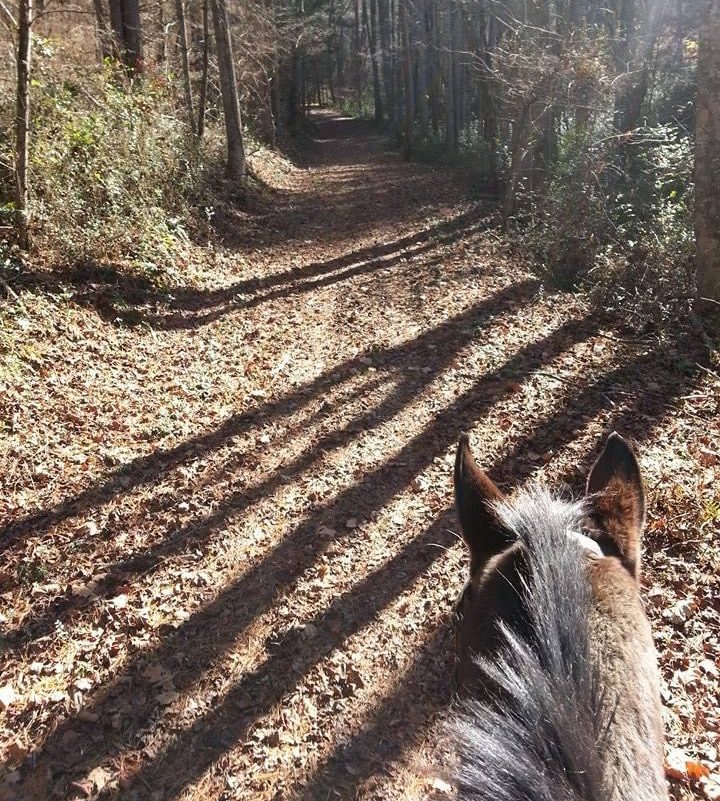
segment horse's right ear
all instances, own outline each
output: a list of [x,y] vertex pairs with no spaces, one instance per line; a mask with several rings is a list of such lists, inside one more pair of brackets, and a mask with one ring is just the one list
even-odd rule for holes
[[638,579],[640,567],[640,542],[645,519],[645,506],[644,491],[639,464],[632,448],[618,433],[614,432],[608,437],[603,451],[591,469],[587,480],[587,492],[591,497],[592,515],[600,529],[599,543],[604,552],[618,557],[634,577]]
[[512,540],[495,512],[494,503],[503,500],[502,493],[484,471],[478,467],[471,453],[468,434],[462,433],[456,453],[454,473],[455,502],[463,536],[471,552],[471,575],[490,558],[505,549]]

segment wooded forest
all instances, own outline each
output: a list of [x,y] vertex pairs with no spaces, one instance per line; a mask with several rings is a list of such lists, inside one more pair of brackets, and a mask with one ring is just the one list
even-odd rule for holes
[[[572,510],[558,541],[575,554],[623,575],[598,615],[629,597],[628,636],[581,654],[593,584],[545,558],[565,612],[547,641],[568,643],[582,659],[554,659],[563,680],[528,693],[523,682],[536,677],[532,618],[500,665],[531,664],[494,683],[520,693],[533,730],[497,754],[546,788],[548,771],[525,769],[539,753],[561,764],[560,785],[529,797],[720,801],[720,348],[720,0],[0,0],[0,801],[465,801],[451,767],[459,761],[446,724],[457,712],[459,642],[471,675],[474,632],[458,634],[464,610],[481,607],[478,551],[515,607],[528,586],[522,563],[509,581],[497,560],[529,550],[496,515],[502,493],[535,486],[561,488],[542,508]],[[633,790],[569,791],[601,773],[558,758],[558,743],[537,733],[556,723],[554,701],[573,718],[555,738],[594,767],[622,716],[650,713],[612,763]],[[617,699],[587,666],[628,652]],[[578,676],[599,712],[587,727],[566,684]],[[648,676],[655,705],[624,691]],[[600,502],[623,519],[602,529]],[[497,711],[477,705],[481,729]],[[653,772],[637,755],[653,747]],[[472,515],[482,522],[473,551]],[[534,705],[549,697],[552,715]]]
[[[25,246],[33,227],[54,246],[63,235],[50,232],[74,205],[86,228],[96,214],[121,215],[134,198],[122,165],[103,162],[102,146],[111,147],[118,114],[143,115],[144,137],[158,140],[144,157],[164,164],[146,164],[134,190],[141,204],[146,183],[155,183],[154,168],[163,173],[152,205],[181,219],[197,210],[198,193],[213,191],[206,172],[218,154],[211,144],[223,138],[227,176],[244,185],[248,139],[270,149],[303,132],[313,108],[333,108],[372,119],[392,136],[406,159],[438,161],[464,160],[479,195],[498,198],[502,227],[511,228],[555,277],[569,285],[590,272],[615,272],[625,261],[644,262],[686,294],[696,258],[698,296],[711,313],[718,300],[718,211],[713,190],[718,178],[718,4],[713,0],[556,0],[488,1],[362,0],[306,3],[157,2],[141,8],[138,0],[96,1],[90,7],[59,2],[3,6],[4,46],[2,196],[6,225],[14,217],[18,242]],[[73,176],[78,188],[57,186],[68,158],[94,171]],[[128,198],[96,203],[104,177]]]

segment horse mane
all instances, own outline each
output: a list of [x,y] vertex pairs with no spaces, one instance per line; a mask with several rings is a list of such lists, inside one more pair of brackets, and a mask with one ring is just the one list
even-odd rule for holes
[[449,727],[458,762],[452,777],[461,801],[608,801],[615,789],[608,785],[603,762],[604,743],[614,714],[615,699],[607,699],[591,649],[590,621],[593,601],[585,564],[586,556],[578,538],[587,514],[582,504],[555,499],[544,489],[538,487],[496,507],[503,522],[523,544],[527,554],[528,580],[523,582],[524,607],[528,610],[531,634],[524,637],[501,623],[502,646],[495,655],[477,661],[488,684],[499,692],[461,702]]

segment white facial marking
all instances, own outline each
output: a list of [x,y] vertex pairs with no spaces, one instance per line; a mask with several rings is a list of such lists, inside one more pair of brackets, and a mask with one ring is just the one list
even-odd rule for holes
[[589,552],[598,557],[603,557],[603,553],[598,543],[594,540],[584,534],[570,530],[567,533],[569,538],[577,541],[580,545],[582,547]]

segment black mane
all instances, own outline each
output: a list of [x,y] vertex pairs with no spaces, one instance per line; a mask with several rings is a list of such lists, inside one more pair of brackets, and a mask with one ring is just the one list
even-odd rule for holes
[[463,701],[450,727],[459,761],[453,776],[460,801],[608,801],[614,789],[606,786],[601,748],[613,715],[613,699],[605,699],[590,646],[591,589],[584,565],[585,552],[575,535],[581,533],[584,511],[581,505],[558,501],[543,490],[535,490],[499,507],[500,516],[527,549],[530,578],[524,587],[526,609],[530,610],[532,637],[527,639],[503,626],[503,647],[498,655],[477,663],[491,684],[501,688],[491,699]]

